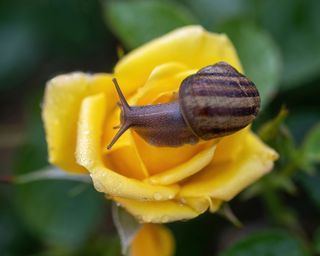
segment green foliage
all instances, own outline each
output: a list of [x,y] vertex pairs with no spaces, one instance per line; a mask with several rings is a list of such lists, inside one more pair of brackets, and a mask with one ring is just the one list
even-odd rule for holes
[[320,172],[310,175],[302,174],[301,173],[298,177],[298,181],[300,182],[307,193],[307,194],[317,208],[320,209],[320,185],[319,187],[320,181]]
[[295,0],[284,0],[282,1],[273,0],[269,1],[257,1],[258,14],[257,17],[264,27],[271,32],[282,50],[284,64],[282,89],[289,89],[298,86],[302,86],[307,81],[311,81],[315,78],[319,78],[320,62],[320,49],[319,45],[320,35],[320,30],[318,25],[320,22],[320,16],[318,15],[320,8],[320,2],[316,0],[305,1]]
[[304,143],[303,148],[305,156],[306,157],[308,161],[319,163],[320,161],[320,123],[317,124],[317,125],[313,127],[306,137]]
[[114,32],[119,37],[126,47],[130,49],[135,48],[148,41],[154,38],[162,35],[178,27],[196,23],[192,15],[188,10],[177,4],[169,1],[160,1],[140,0],[138,1],[105,1],[104,10],[107,22]]
[[190,0],[182,0],[194,13],[203,25],[210,30],[213,30],[223,23],[230,20],[234,19],[236,17],[245,17],[249,15],[251,10],[249,1],[245,0],[233,0],[231,5],[228,1],[220,0],[196,0],[198,1]]
[[[18,120],[20,131],[26,139],[18,149],[10,145],[8,150],[1,145],[1,160],[7,159],[7,151],[14,150],[16,154],[10,166],[19,177],[14,185],[0,185],[0,255],[75,256],[89,255],[106,256],[120,255],[121,246],[111,219],[106,200],[81,178],[71,180],[69,175],[56,176],[57,172],[32,173],[48,165],[45,139],[40,117],[40,106],[44,82],[56,74],[77,70],[105,72],[112,69],[116,61],[117,40],[130,50],[173,29],[190,24],[200,24],[210,31],[226,33],[234,43],[246,73],[257,85],[261,94],[263,111],[258,120],[260,124],[279,110],[281,105],[286,105],[275,118],[271,119],[260,126],[255,122],[259,136],[279,153],[280,158],[275,164],[274,170],[241,194],[246,201],[231,200],[230,207],[234,210],[234,214],[223,209],[228,218],[238,223],[237,216],[245,226],[252,225],[259,231],[248,235],[224,251],[219,255],[309,255],[306,251],[320,254],[319,212],[320,208],[320,128],[319,124],[320,34],[320,1],[282,0],[235,0],[231,2],[222,0],[105,0],[101,2],[96,0],[45,1],[31,0],[26,4],[5,0],[0,2],[0,75],[1,109],[5,111],[0,116],[1,131],[10,132],[11,122]],[[185,223],[179,222],[170,225],[177,241],[177,255],[215,255],[230,240],[230,236],[224,236],[226,230],[231,229],[233,234],[238,231],[218,215],[204,214],[198,218]],[[123,209],[116,208],[115,222],[126,249],[139,226]],[[281,226],[281,230],[262,231],[260,224],[271,228]],[[33,106],[25,106],[24,100],[31,102]],[[4,174],[14,174],[9,169]],[[38,180],[43,177],[51,180]],[[65,178],[69,180],[55,180]],[[9,119],[8,129],[6,123]]]
[[320,254],[320,228],[318,227],[315,232],[314,237],[314,247],[315,253]]
[[[11,21],[4,24],[0,24],[0,63],[0,91],[3,91],[13,87],[18,83],[23,81],[22,79],[32,72],[33,72],[36,65],[38,64],[41,52],[37,41],[37,37],[35,32],[30,24],[22,24],[22,20],[18,21]],[[27,47],[28,51],[25,50]]]
[[101,198],[94,190],[90,184],[81,184],[73,182],[63,181],[51,181],[44,181],[31,183],[17,187],[16,196],[16,204],[20,216],[27,226],[35,235],[40,237],[47,244],[51,246],[66,248],[71,249],[75,249],[84,242],[87,237],[93,230],[102,213],[101,208]]
[[267,122],[261,127],[260,128],[258,132],[259,136],[262,140],[266,142],[270,142],[276,138],[279,132],[280,128],[283,124],[288,114],[288,110],[284,107],[282,107],[282,108],[278,114],[275,118]]
[[267,231],[260,231],[252,234],[241,240],[237,242],[229,248],[228,248],[222,253],[218,256],[256,256],[256,255],[263,256],[281,256],[285,255],[296,256],[304,256],[309,255],[303,247],[301,243],[295,237],[288,233],[284,231],[278,230],[271,230]]

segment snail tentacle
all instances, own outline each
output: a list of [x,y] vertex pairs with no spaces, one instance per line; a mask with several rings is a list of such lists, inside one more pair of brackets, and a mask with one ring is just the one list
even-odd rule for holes
[[114,144],[121,136],[126,130],[130,128],[131,124],[131,123],[128,119],[128,114],[131,110],[131,108],[124,96],[116,79],[117,78],[113,78],[112,80],[114,84],[118,94],[120,100],[120,104],[118,101],[118,105],[121,109],[121,125],[118,125],[113,128],[115,129],[119,128],[118,132],[116,134],[113,138],[112,140],[107,147],[108,150],[110,150]]

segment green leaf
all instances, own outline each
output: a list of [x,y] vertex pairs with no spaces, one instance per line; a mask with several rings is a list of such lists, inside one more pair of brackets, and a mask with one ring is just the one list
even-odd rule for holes
[[307,193],[307,194],[310,198],[316,207],[320,209],[320,185],[319,187],[320,181],[320,174],[316,174],[309,175],[304,173],[300,173],[297,178],[299,183],[301,183],[304,189]]
[[[288,116],[286,122],[288,126],[292,132],[292,134],[295,140],[298,144],[303,144],[305,138],[312,127],[316,125],[319,121],[319,114],[320,108],[302,107],[301,107],[297,109],[293,109]],[[293,103],[290,104],[294,104],[294,101]]]
[[191,13],[183,7],[175,3],[168,1],[161,1],[140,0],[136,1],[104,1],[104,11],[107,23],[127,48],[135,48],[152,39],[160,36],[178,27],[196,23]]
[[283,123],[285,120],[288,114],[288,110],[284,107],[282,107],[280,111],[276,117],[269,121],[263,124],[261,128],[260,128],[258,132],[259,136],[263,141],[268,142],[274,139],[278,135],[280,127]]
[[43,241],[50,246],[66,248],[68,250],[72,250],[76,249],[86,240],[101,217],[102,212],[103,199],[93,188],[91,184],[82,183],[67,181],[58,181],[50,180],[48,181],[39,181],[16,186],[15,197],[15,203],[21,219],[33,234],[39,237]]
[[[32,236],[26,230],[24,226],[16,215],[15,210],[12,204],[11,195],[12,190],[5,191],[4,187],[0,187],[0,202],[1,200],[0,209],[0,255],[8,256],[15,255],[31,255],[35,252],[37,247],[39,246],[39,242]],[[6,195],[8,191],[8,198],[5,198]]]
[[315,232],[314,235],[313,239],[314,245],[314,249],[317,254],[320,254],[320,227],[318,227]]
[[122,250],[122,254],[125,255],[127,254],[129,247],[136,234],[140,228],[141,226],[137,221],[135,218],[122,208],[118,206],[114,203],[112,207],[112,212],[113,220],[118,232],[120,238]]
[[26,79],[30,72],[32,72],[39,61],[42,49],[37,41],[37,36],[31,25],[21,20],[16,21],[12,20],[6,24],[0,24],[0,63],[0,91],[8,89],[18,84]]
[[303,144],[303,148],[304,154],[308,161],[313,162],[320,162],[320,123],[316,124],[307,135]]
[[227,34],[231,39],[237,50],[245,72],[248,77],[253,80],[258,88],[260,94],[262,107],[263,109],[267,105],[274,95],[277,92],[280,78],[281,64],[282,66],[279,50],[277,46],[269,34],[257,26],[244,20],[233,20],[222,25],[219,30],[220,31]]
[[120,256],[121,252],[120,241],[116,233],[115,233],[111,235],[110,234],[106,235],[107,234],[101,234],[97,237],[96,235],[92,240],[88,242],[85,248],[81,248],[78,253],[77,256],[86,256],[90,255],[97,256]]
[[320,37],[320,30],[318,25],[320,22],[319,10],[320,6],[320,2],[317,0],[302,1],[298,0],[270,0],[266,1],[257,1],[258,17],[260,23],[273,34],[276,40],[281,47],[283,54],[284,67],[283,74],[283,81],[281,89],[290,89],[294,87],[304,85],[306,81],[311,81],[316,78],[319,78],[320,64],[320,49],[319,45]]
[[251,6],[249,2],[245,0],[233,0],[231,5],[229,1],[221,0],[182,0],[193,12],[204,26],[210,28],[215,28],[220,24],[229,20],[236,17],[243,16],[247,16],[250,12]]
[[281,256],[285,255],[296,256],[303,256],[308,255],[300,242],[294,237],[288,233],[284,231],[278,230],[269,230],[267,231],[262,231],[251,234],[245,238],[237,242],[223,252],[218,255],[221,256],[258,256]]
[[92,183],[92,181],[89,175],[72,174],[64,171],[56,167],[52,166],[48,166],[41,169],[42,170],[35,171],[22,175],[21,175],[14,177],[13,182],[17,184],[23,184],[36,181],[43,180],[70,180],[88,183]]

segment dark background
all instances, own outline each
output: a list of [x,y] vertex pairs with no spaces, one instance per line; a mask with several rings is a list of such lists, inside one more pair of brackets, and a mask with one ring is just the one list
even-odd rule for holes
[[[0,5],[0,212],[0,255],[120,255],[120,245],[110,215],[110,204],[88,184],[74,181],[38,181],[22,184],[6,181],[10,178],[41,169],[48,164],[46,146],[40,115],[42,97],[46,81],[59,74],[78,70],[88,72],[110,72],[117,61],[117,49],[123,48],[126,52],[175,28],[191,24],[200,24],[210,31],[226,33],[234,43],[246,73],[258,86],[262,96],[263,111],[253,127],[263,139],[277,150],[281,156],[274,171],[240,195],[218,214],[205,214],[194,220],[169,224],[177,241],[177,255],[261,255],[314,255],[320,252],[320,136],[320,0],[237,0],[233,1],[217,0],[193,0],[169,1],[143,0],[136,1],[42,0],[16,1],[1,0]],[[245,226],[240,229],[227,221],[228,206]],[[275,119],[282,106],[287,107]]]

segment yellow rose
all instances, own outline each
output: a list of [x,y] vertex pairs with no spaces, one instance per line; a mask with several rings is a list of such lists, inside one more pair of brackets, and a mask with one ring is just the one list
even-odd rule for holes
[[58,76],[49,81],[46,88],[43,113],[48,145],[50,162],[69,172],[90,172],[96,190],[106,193],[108,197],[120,204],[142,222],[164,223],[177,220],[194,218],[208,209],[212,212],[216,211],[222,202],[230,200],[242,190],[271,170],[277,156],[276,152],[261,142],[259,138],[252,133],[248,127],[230,136],[222,138],[219,142],[211,141],[175,148],[154,147],[145,142],[131,130],[127,131],[109,151],[105,148],[117,131],[112,128],[120,123],[120,111],[116,104],[118,98],[111,79],[116,77],[129,103],[135,105],[158,103],[167,101],[173,93],[177,91],[182,80],[202,67],[224,60],[242,72],[242,69],[235,50],[228,38],[224,35],[210,33],[198,26],[189,26],[174,31],[133,51],[119,61],[114,70],[114,74],[96,74],[74,73]]
[[169,256],[174,255],[175,247],[174,239],[172,234],[170,230],[163,225],[151,224],[144,224],[139,230],[135,236],[130,246],[129,253],[130,256],[139,256],[143,255],[152,256]]

